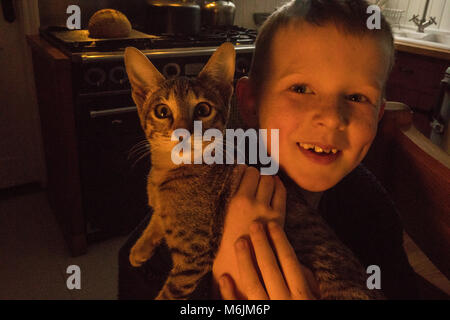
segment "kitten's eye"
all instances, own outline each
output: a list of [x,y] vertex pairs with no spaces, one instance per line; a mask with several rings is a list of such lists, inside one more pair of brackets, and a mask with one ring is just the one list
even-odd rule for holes
[[363,95],[361,94],[351,94],[353,95],[348,95],[347,98],[348,99],[353,102],[363,103],[368,102],[369,102],[369,99]]
[[203,103],[199,103],[195,108],[194,113],[195,118],[203,118],[208,117],[211,113],[212,109],[210,105],[204,102],[201,102]]
[[167,105],[163,104],[158,104],[154,110],[154,113],[157,118],[162,119],[168,118],[172,116],[172,113],[170,109]]
[[296,92],[294,93],[305,94],[310,94],[314,92],[306,85],[294,85],[290,87],[290,90]]

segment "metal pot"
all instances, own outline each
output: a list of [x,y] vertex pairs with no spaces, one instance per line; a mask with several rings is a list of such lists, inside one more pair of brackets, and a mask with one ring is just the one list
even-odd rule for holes
[[221,0],[219,1],[204,1],[202,5],[202,13],[201,11],[202,19],[202,24],[210,26],[230,26],[234,24],[234,20],[236,8],[234,3],[231,1],[225,1]]
[[196,0],[180,0],[176,1],[162,0],[147,0],[147,33],[154,34],[185,35],[194,35],[200,33],[201,17],[201,9]]

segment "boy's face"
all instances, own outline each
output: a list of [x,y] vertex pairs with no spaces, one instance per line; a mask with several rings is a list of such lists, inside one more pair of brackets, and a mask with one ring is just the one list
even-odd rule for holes
[[[278,31],[272,42],[270,67],[264,87],[260,91],[258,100],[251,94],[241,94],[246,90],[252,90],[248,80],[240,83],[237,89],[241,108],[248,108],[243,112],[249,123],[252,122],[248,115],[253,113],[260,129],[279,129],[279,152],[281,168],[302,188],[311,191],[323,191],[332,187],[359,164],[366,154],[376,134],[377,124],[383,113],[382,89],[387,77],[388,67],[389,51],[381,46],[379,41],[372,37],[361,38],[342,34],[333,24],[318,28],[307,23],[293,24]],[[269,138],[267,150],[271,150]],[[320,152],[320,148],[330,153]],[[308,150],[314,146],[315,150]]]

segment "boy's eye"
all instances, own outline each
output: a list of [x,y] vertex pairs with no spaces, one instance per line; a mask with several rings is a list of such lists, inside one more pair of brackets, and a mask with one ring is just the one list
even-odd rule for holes
[[309,94],[313,93],[311,89],[306,85],[294,85],[289,89],[296,93],[303,94]]
[[370,102],[368,98],[365,96],[361,94],[353,94],[346,97],[353,102],[363,103]]

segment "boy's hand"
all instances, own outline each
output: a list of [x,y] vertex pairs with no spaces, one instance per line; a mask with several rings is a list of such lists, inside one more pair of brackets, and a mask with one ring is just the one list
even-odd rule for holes
[[[219,280],[222,275],[226,274],[233,279],[236,283],[234,290],[235,297],[253,297],[248,292],[247,283],[245,282],[248,278],[242,279],[240,273],[244,272],[252,272],[251,268],[255,269],[254,265],[247,264],[243,265],[243,258],[242,251],[235,251],[235,244],[238,239],[249,234],[249,226],[256,220],[263,222],[274,221],[280,226],[284,225],[286,206],[286,191],[281,181],[278,177],[268,176],[260,176],[259,171],[252,167],[248,167],[245,171],[239,187],[235,195],[230,202],[225,221],[223,237],[213,266],[214,288],[216,296],[219,290],[218,285]],[[269,281],[275,285],[276,280],[265,278],[264,281]],[[259,263],[263,256],[257,257]],[[264,252],[260,250],[257,252]]]
[[[244,292],[244,296],[240,295],[237,291],[233,280],[227,275],[223,275],[220,279],[220,290],[223,298],[227,300],[246,298],[250,300],[288,300],[293,299],[297,300],[316,299],[320,294],[312,272],[300,264],[293,249],[290,244],[282,228],[276,223],[272,221],[268,223],[268,238],[264,226],[260,222],[254,223],[250,226],[250,236],[257,262],[261,275],[261,280],[260,278],[253,259],[249,242],[243,238],[239,239],[235,244],[236,256],[239,261],[240,283]],[[273,250],[270,241],[273,245]]]
[[229,204],[224,224],[224,231],[220,246],[215,260],[213,265],[214,287],[215,294],[219,292],[218,283],[219,277],[225,273],[229,274],[233,279],[237,280],[239,276],[239,270],[235,256],[234,243],[242,236],[249,234],[249,226],[253,221],[258,220],[266,222],[272,220],[277,221],[280,225],[284,225],[286,198],[286,191],[281,181],[278,177],[268,176],[261,176],[258,170],[253,167],[247,167],[244,172],[238,189]]

